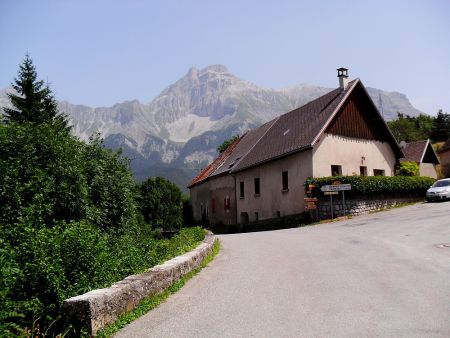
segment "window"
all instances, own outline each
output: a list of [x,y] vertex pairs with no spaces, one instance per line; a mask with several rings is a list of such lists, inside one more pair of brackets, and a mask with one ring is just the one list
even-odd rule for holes
[[240,198],[243,199],[245,195],[244,190],[244,183],[242,180],[240,183]]
[[260,195],[260,178],[254,178],[254,194],[256,195]]
[[255,212],[255,222],[258,222],[259,218],[259,213],[257,212]]
[[231,169],[237,162],[240,158],[241,157],[237,157],[229,166],[228,168]]
[[367,167],[365,166],[360,166],[360,176],[367,176]]
[[229,210],[230,208],[230,198],[227,196],[228,197],[224,198],[224,208],[225,210]]
[[280,211],[277,211],[276,214],[279,219],[281,216],[281,215]]
[[331,176],[341,176],[342,174],[342,166],[340,165],[331,165]]
[[374,176],[385,176],[385,171],[380,169],[374,169]]
[[288,171],[283,171],[282,174],[282,190],[287,191],[289,189],[288,178]]

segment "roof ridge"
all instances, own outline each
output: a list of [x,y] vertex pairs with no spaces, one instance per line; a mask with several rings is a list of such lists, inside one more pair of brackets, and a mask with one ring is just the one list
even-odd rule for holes
[[419,143],[420,142],[425,142],[429,141],[429,139],[427,140],[419,140],[415,141],[407,142],[407,144]]
[[[205,180],[210,177],[211,174],[222,164],[223,164],[226,159],[230,156],[234,149],[241,140],[247,133],[244,134],[244,135],[240,137],[227,147],[225,151],[224,151],[213,161],[203,169],[200,172],[200,173],[193,178],[188,186],[188,188],[189,188],[198,183]],[[200,179],[203,175],[207,175],[206,174],[208,175],[202,179]]]
[[426,153],[428,146],[430,142],[430,140],[428,139],[424,142],[426,142],[425,145],[424,150],[423,148],[421,159],[420,157],[420,162],[421,164]]

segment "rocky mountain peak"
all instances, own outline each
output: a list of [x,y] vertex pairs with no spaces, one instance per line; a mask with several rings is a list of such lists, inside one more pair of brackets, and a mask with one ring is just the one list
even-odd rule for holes
[[221,65],[212,65],[199,70],[194,67],[190,68],[186,75],[167,88],[156,98],[151,103],[151,110],[156,112],[156,119],[158,123],[163,124],[172,123],[191,114],[200,117],[208,117],[217,118],[213,113],[223,109],[217,109],[211,110],[211,107],[223,107],[224,103],[223,101],[224,95],[231,87],[244,87],[248,84],[229,72],[225,66]]
[[201,72],[209,72],[226,73],[230,73],[226,66],[218,64],[214,64],[216,65],[210,65],[201,70],[203,71]]

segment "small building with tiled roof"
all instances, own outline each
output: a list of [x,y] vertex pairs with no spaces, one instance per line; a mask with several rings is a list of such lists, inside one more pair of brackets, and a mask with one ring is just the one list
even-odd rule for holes
[[450,139],[448,139],[438,152],[438,154],[440,158],[441,168],[442,174],[446,177],[450,177]]
[[419,166],[419,175],[431,177],[436,179],[438,176],[436,168],[436,165],[440,164],[438,157],[431,144],[430,140],[422,140],[408,143],[404,142],[400,142],[400,146],[404,154],[404,158],[399,161],[404,162],[416,162]]
[[339,84],[338,88],[243,135],[193,180],[189,186],[194,218],[198,221],[202,219],[214,224],[221,223],[227,225],[242,224],[286,216],[300,215],[305,211],[304,196],[304,182],[309,177],[345,175],[394,175],[395,167],[399,159],[404,157],[403,153],[359,78],[348,82],[347,69],[341,67],[338,71]]

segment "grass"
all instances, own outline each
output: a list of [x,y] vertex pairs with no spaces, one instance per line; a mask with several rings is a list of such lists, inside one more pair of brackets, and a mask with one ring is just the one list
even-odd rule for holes
[[183,287],[186,283],[189,280],[211,262],[218,253],[220,249],[220,244],[219,240],[216,240],[213,245],[212,251],[207,255],[199,267],[198,267],[182,277],[162,292],[151,296],[145,299],[132,311],[122,315],[113,323],[107,326],[97,333],[97,337],[104,338],[110,337],[121,329],[135,320],[158,306],[166,300],[170,295],[175,293]]

